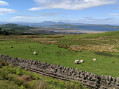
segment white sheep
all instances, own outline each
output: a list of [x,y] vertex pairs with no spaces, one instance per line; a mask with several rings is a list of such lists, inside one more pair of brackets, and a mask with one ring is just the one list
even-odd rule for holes
[[84,63],[84,60],[80,60],[80,63]]
[[96,58],[94,58],[93,61],[96,61]]
[[74,60],[76,61],[73,63],[78,64],[81,62],[79,60]]
[[37,52],[34,51],[33,54],[36,55],[37,55]]

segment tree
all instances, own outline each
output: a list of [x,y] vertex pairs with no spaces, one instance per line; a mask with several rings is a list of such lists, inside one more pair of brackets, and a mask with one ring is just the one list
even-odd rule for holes
[[2,34],[2,28],[0,28],[0,34]]

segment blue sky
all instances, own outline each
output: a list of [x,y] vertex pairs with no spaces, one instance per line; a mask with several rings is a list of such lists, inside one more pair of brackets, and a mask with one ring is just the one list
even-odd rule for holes
[[0,0],[0,22],[25,22],[36,23],[44,21],[58,21],[71,22],[82,23],[99,24],[119,24],[119,0]]

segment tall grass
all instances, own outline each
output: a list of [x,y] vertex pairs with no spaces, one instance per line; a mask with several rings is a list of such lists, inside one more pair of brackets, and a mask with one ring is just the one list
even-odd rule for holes
[[23,69],[17,67],[13,67],[13,66],[8,64],[2,65],[4,62],[0,61],[0,67],[1,65],[0,70],[0,89],[5,89],[7,85],[9,87],[6,89],[10,89],[11,87],[11,86],[5,83],[7,82],[4,81],[11,82],[10,84],[14,85],[12,87],[14,89],[16,88],[19,89],[88,89],[79,83],[80,82],[75,81],[77,82],[69,81],[71,82],[60,80],[58,80],[50,77],[46,77],[41,75],[38,75],[38,74],[23,70]]

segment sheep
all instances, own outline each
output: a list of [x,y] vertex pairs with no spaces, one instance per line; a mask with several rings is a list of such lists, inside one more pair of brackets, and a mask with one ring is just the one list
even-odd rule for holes
[[80,63],[84,63],[84,60],[80,60]]
[[37,52],[34,51],[33,54],[36,55],[37,55]]
[[78,64],[81,62],[79,60],[74,60],[76,61],[73,63]]
[[93,61],[96,61],[96,58],[94,58]]

